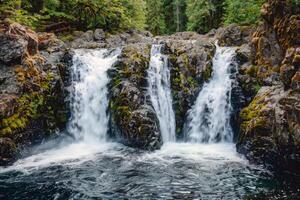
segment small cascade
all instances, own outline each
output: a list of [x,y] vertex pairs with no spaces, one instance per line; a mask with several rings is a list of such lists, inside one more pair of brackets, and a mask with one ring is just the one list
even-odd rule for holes
[[106,140],[106,135],[108,128],[108,124],[109,118],[107,114],[108,102],[107,94],[108,95],[107,85],[109,81],[107,71],[117,60],[119,50],[111,52],[107,50],[76,50],[73,59],[72,75],[73,89],[71,93],[71,110],[72,116],[68,128],[69,132],[79,141],[82,141],[87,143],[102,142]]
[[220,47],[216,44],[216,52],[213,61],[213,72],[211,80],[207,83],[205,83],[196,100],[195,104],[189,112],[187,122],[185,129],[188,140],[192,142],[203,143],[228,142],[232,142],[233,138],[233,132],[230,123],[230,115],[232,110],[231,103],[231,91],[232,87],[231,70],[235,65],[234,61],[235,49],[226,47]]
[[148,70],[148,74],[149,86],[148,91],[151,98],[151,101],[157,114],[159,120],[161,133],[162,134],[163,142],[173,142],[176,140],[175,133],[175,115],[173,110],[172,103],[170,84],[170,72],[168,64],[168,58],[164,55],[161,54],[162,45],[153,45],[151,50],[151,54],[150,65]]

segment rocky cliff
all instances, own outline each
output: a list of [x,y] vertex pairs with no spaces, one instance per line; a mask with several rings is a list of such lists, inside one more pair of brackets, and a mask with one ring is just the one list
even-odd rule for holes
[[181,33],[177,35],[145,39],[136,43],[130,43],[124,46],[119,62],[110,73],[112,78],[110,86],[111,90],[110,113],[111,111],[111,134],[116,137],[122,142],[128,145],[150,150],[159,149],[162,144],[159,122],[156,115],[147,90],[148,82],[147,75],[147,70],[149,67],[151,44],[160,42],[163,46],[163,52],[169,59],[169,66],[171,73],[171,86],[176,120],[177,134],[178,138],[182,138],[182,130],[187,112],[192,106],[196,96],[200,90],[203,83],[209,79],[212,69],[212,59],[214,51],[214,45],[206,41],[199,35],[195,33]]
[[241,75],[248,78],[241,78],[240,82],[246,93],[253,94],[247,85],[256,85],[258,93],[247,107],[242,110],[240,114],[240,133],[237,145],[238,151],[245,154],[252,161],[263,164],[277,171],[280,175],[292,174],[295,179],[300,175],[300,111],[299,107],[300,103],[300,90],[299,86],[300,62],[300,8],[290,6],[287,1],[277,0],[269,0],[262,8],[263,24],[256,28],[252,36],[252,40],[250,44],[252,57],[249,61],[241,67]]
[[0,165],[10,164],[18,157],[20,150],[27,146],[40,142],[51,135],[57,129],[63,129],[68,117],[68,107],[66,101],[66,92],[65,87],[67,83],[67,69],[69,58],[67,52],[63,50],[63,44],[53,34],[43,33],[39,34],[16,23],[13,23],[7,20],[0,24],[0,122]]

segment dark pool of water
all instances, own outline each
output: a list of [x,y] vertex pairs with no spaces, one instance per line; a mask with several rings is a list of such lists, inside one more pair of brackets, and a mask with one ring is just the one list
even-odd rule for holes
[[244,199],[250,199],[257,194],[265,194],[272,191],[277,184],[269,172],[258,167],[248,164],[246,160],[236,153],[233,144],[216,145],[170,144],[165,146],[162,150],[152,153],[143,152],[115,144],[107,144],[91,146],[84,144],[75,144],[46,151],[29,157],[19,161],[13,166],[0,170],[0,199],[26,199],[30,200],[39,199],[128,199]]

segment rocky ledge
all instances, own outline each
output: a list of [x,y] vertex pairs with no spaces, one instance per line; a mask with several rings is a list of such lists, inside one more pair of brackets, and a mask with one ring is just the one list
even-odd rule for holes
[[63,47],[63,43],[59,40],[53,34],[43,33],[38,34],[31,30],[24,27],[18,24],[7,20],[0,24],[0,122],[0,165],[6,165],[11,163],[17,159],[22,149],[26,147],[40,142],[51,135],[57,129],[63,129],[68,117],[68,108],[66,99],[67,93],[65,89],[68,83],[68,68],[70,57],[67,50]]
[[109,73],[112,78],[110,85],[111,95],[110,105],[111,119],[111,134],[127,145],[149,150],[159,149],[162,144],[162,140],[159,127],[159,123],[149,96],[147,88],[148,84],[147,71],[149,67],[150,55],[151,47],[153,43],[159,43],[163,45],[162,53],[168,57],[169,66],[171,73],[171,86],[173,99],[173,103],[176,116],[177,130],[178,137],[182,137],[182,130],[187,112],[193,104],[195,98],[204,82],[210,78],[212,70],[212,59],[214,52],[214,45],[208,42],[204,42],[200,35],[193,33],[195,38],[190,37],[191,33],[186,33],[164,37],[150,38],[138,43],[125,44],[118,63]]
[[[247,44],[250,50],[246,60],[240,68],[239,82],[250,104],[242,110],[239,117],[240,125],[240,131],[237,146],[238,151],[245,154],[251,161],[262,164],[274,170],[283,177],[293,177],[295,181],[299,181],[300,169],[300,112],[299,108],[300,102],[300,86],[299,82],[300,68],[300,7],[290,8],[285,1],[277,1],[269,0],[262,8],[262,14],[264,21],[253,33],[251,38],[251,42]],[[258,91],[255,97],[255,90]]]

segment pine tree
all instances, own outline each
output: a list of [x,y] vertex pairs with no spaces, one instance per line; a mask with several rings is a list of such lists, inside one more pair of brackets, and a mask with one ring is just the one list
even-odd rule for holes
[[187,26],[188,30],[192,31],[196,31],[202,33],[208,32],[210,29],[214,27],[214,22],[215,18],[214,14],[216,13],[216,6],[212,0],[187,0],[187,8],[186,13],[188,17],[188,24]]
[[237,0],[226,0],[226,10],[224,19],[224,23],[227,24],[235,23],[242,24],[251,24],[255,23],[259,20],[260,16],[260,11],[262,4],[267,0],[249,0],[245,1]]
[[165,12],[164,9],[163,5],[164,5],[162,0],[146,0],[147,16],[147,27],[149,31],[156,35],[163,34],[166,32],[166,28],[164,12]]

